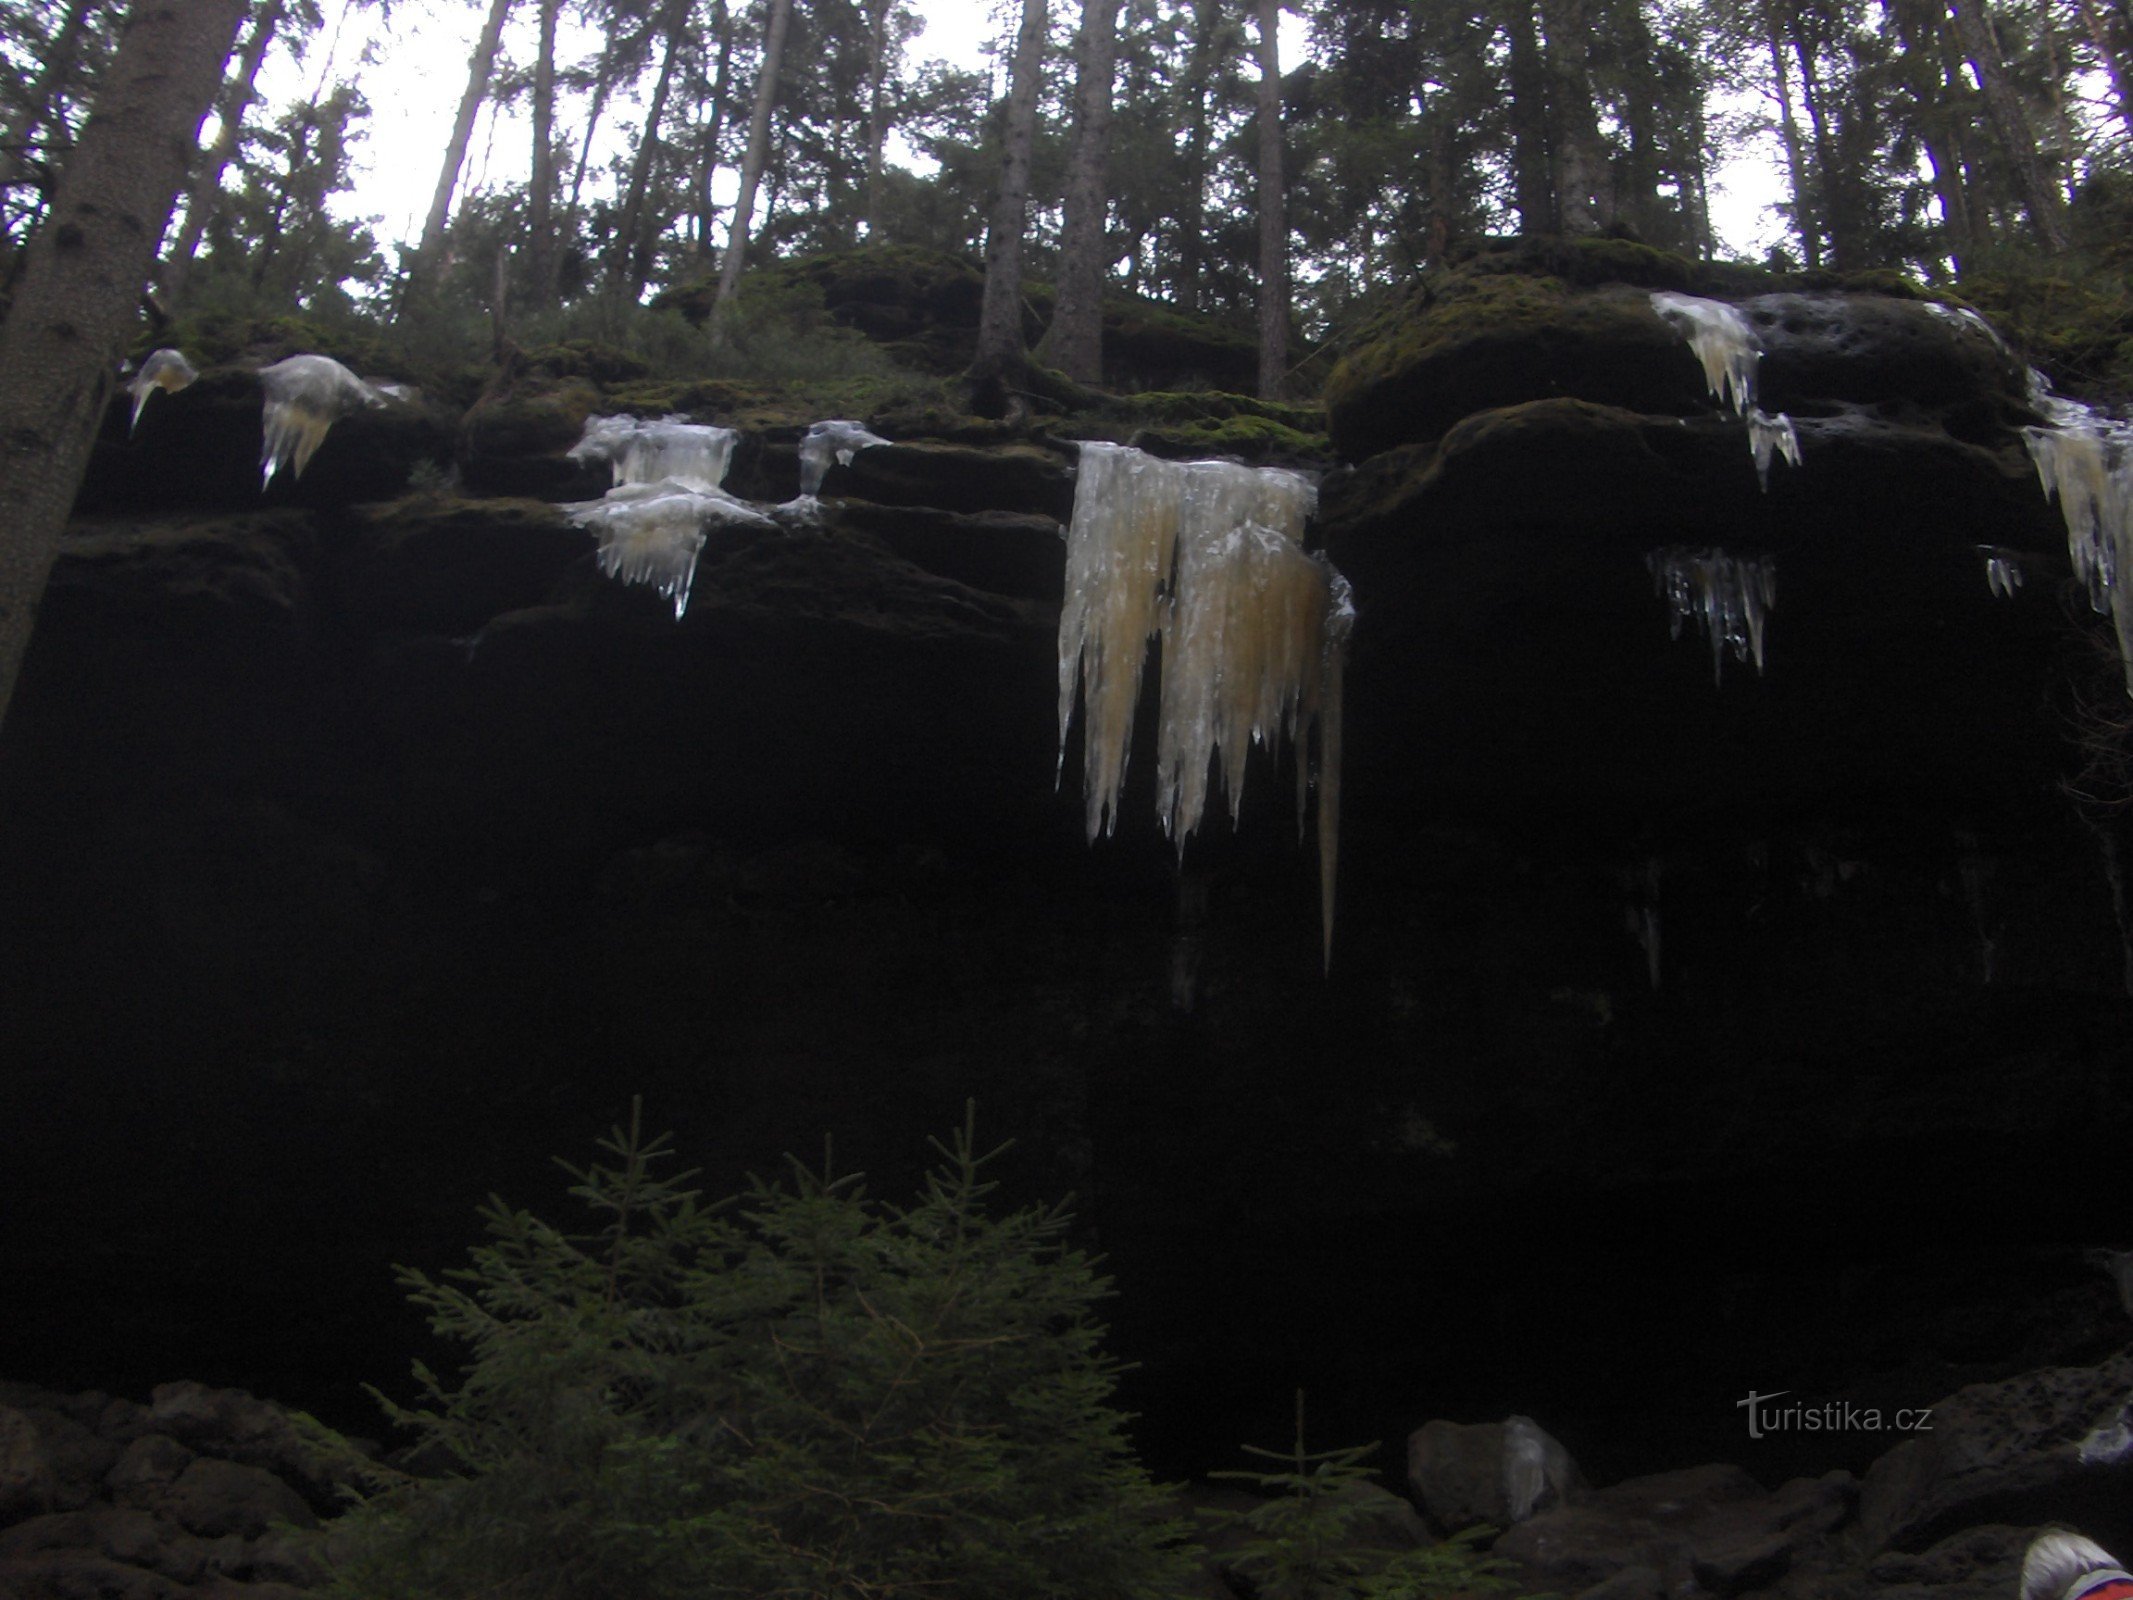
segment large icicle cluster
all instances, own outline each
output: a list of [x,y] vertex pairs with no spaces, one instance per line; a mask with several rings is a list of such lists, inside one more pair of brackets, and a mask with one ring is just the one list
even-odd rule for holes
[[671,480],[703,493],[717,491],[723,483],[737,436],[731,429],[693,423],[673,415],[654,420],[619,415],[589,417],[579,443],[569,452],[570,459],[581,462],[608,460],[616,486],[650,484]]
[[2057,498],[2067,530],[2069,554],[2076,576],[2083,582],[2095,611],[2112,618],[2129,691],[2133,695],[2133,589],[2133,425],[2053,394],[2042,374],[2032,372],[2031,402],[2049,421],[2022,431],[2047,497]]
[[616,483],[601,500],[563,505],[562,509],[574,524],[590,531],[598,541],[597,559],[603,573],[625,583],[649,583],[673,602],[677,622],[687,610],[697,560],[713,526],[773,526],[771,519],[721,489],[736,437],[733,431],[669,417],[653,421],[624,416],[593,416],[570,454],[577,461],[608,460]]
[[1797,432],[1786,414],[1766,414],[1756,406],[1756,377],[1763,351],[1743,315],[1727,303],[1666,291],[1654,291],[1649,298],[1654,311],[1688,341],[1703,370],[1709,391],[1746,423],[1759,481],[1767,493],[1770,462],[1778,454],[1797,468],[1801,459]]
[[385,405],[386,397],[343,365],[325,356],[301,353],[264,368],[258,375],[265,393],[263,416],[262,491],[284,467],[299,478],[335,421],[366,407]]
[[1059,637],[1061,762],[1078,695],[1084,714],[1084,807],[1089,838],[1115,827],[1148,642],[1159,639],[1163,660],[1157,740],[1157,805],[1165,828],[1181,849],[1206,812],[1211,768],[1218,759],[1233,822],[1242,800],[1248,747],[1286,737],[1297,752],[1299,818],[1313,770],[1306,754],[1312,725],[1319,729],[1318,814],[1324,946],[1329,960],[1338,842],[1341,676],[1354,611],[1347,583],[1330,564],[1302,549],[1303,528],[1316,503],[1315,487],[1297,473],[1216,462],[1172,463],[1120,445],[1082,444]]
[[1645,557],[1658,593],[1670,606],[1672,638],[1680,639],[1685,623],[1693,617],[1709,643],[1714,663],[1714,682],[1722,681],[1723,660],[1729,652],[1737,662],[1752,661],[1759,673],[1763,670],[1766,616],[1774,604],[1774,566],[1767,558],[1736,556],[1722,549],[1696,549],[1676,546],[1652,551]]

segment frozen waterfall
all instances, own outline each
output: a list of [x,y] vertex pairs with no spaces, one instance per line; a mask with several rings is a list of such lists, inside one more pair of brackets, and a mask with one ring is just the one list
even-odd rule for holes
[[2031,403],[2050,420],[2044,425],[2023,428],[2023,436],[2047,497],[2057,499],[2066,528],[2070,561],[2096,612],[2112,618],[2129,694],[2133,694],[2133,559],[2133,424],[2053,394],[2041,374],[2032,372]]
[[655,421],[627,416],[590,416],[579,443],[568,453],[571,460],[582,462],[605,460],[611,464],[614,485],[649,484],[670,480],[704,493],[717,491],[723,483],[737,435],[730,429],[687,422],[685,418],[670,415]]
[[860,449],[888,444],[887,440],[873,434],[858,423],[844,420],[833,420],[814,423],[802,439],[798,448],[801,469],[800,492],[804,500],[818,496],[831,464],[849,466]]
[[1299,473],[1216,462],[1172,463],[1117,444],[1083,443],[1072,520],[1067,532],[1066,592],[1059,633],[1060,763],[1078,696],[1084,714],[1084,822],[1090,839],[1115,828],[1148,643],[1158,640],[1164,664],[1158,706],[1156,790],[1159,816],[1180,850],[1204,816],[1216,761],[1234,822],[1241,804],[1249,748],[1286,737],[1296,752],[1300,816],[1314,770],[1307,756],[1311,729],[1318,728],[1318,814],[1324,954],[1329,961],[1338,843],[1341,675],[1354,614],[1348,584],[1329,563],[1302,550],[1303,525],[1316,507],[1316,489]]
[[1756,380],[1763,352],[1745,317],[1731,304],[1668,291],[1655,291],[1648,296],[1653,310],[1687,340],[1704,373],[1709,391],[1747,424],[1750,447],[1761,486],[1767,493],[1769,467],[1778,454],[1796,468],[1801,462],[1800,447],[1793,423],[1785,413],[1765,414],[1756,404]]
[[293,478],[300,477],[335,421],[362,408],[386,404],[385,396],[340,363],[321,355],[299,354],[262,369],[258,375],[265,393],[263,415],[262,492],[281,469],[288,468]]
[[127,388],[134,402],[129,432],[137,428],[140,418],[149,398],[158,391],[174,393],[191,385],[199,374],[179,350],[166,347],[153,351],[128,382]]
[[569,458],[582,462],[607,460],[616,485],[600,500],[563,505],[569,520],[595,535],[599,568],[608,576],[628,584],[650,584],[673,602],[677,622],[685,614],[699,555],[713,526],[773,526],[771,519],[721,489],[737,436],[731,429],[693,423],[674,415],[657,420],[598,415],[589,418]]
[[1685,624],[1693,618],[1711,646],[1715,683],[1722,681],[1723,660],[1729,652],[1737,662],[1752,661],[1759,674],[1764,667],[1764,639],[1767,614],[1774,604],[1774,564],[1767,558],[1737,556],[1722,549],[1697,549],[1675,546],[1652,551],[1645,559],[1657,592],[1669,605],[1672,637],[1680,639]]

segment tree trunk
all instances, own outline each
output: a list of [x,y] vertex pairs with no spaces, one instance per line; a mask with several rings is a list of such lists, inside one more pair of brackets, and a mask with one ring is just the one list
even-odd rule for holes
[[608,288],[618,299],[633,300],[641,293],[646,276],[644,237],[649,190],[657,153],[657,140],[688,15],[690,0],[670,0],[662,22],[663,44],[660,67],[632,164],[617,222],[609,269]]
[[2045,177],[2027,117],[2019,97],[2008,78],[1992,32],[1985,0],[1957,0],[1954,10],[1956,35],[1977,73],[1992,126],[2021,191],[2023,202],[2041,242],[2053,252],[2064,252],[2070,246],[2063,196]]
[[975,406],[981,414],[1001,415],[1009,406],[1008,379],[1025,358],[1022,318],[1022,270],[1031,156],[1044,41],[1048,21],[1046,0],[1022,0],[1021,20],[1012,62],[1005,112],[1001,177],[988,227],[985,276],[975,357],[969,372]]
[[1791,41],[1800,73],[1800,105],[1806,114],[1814,160],[1817,223],[1831,268],[1841,269],[1857,264],[1854,258],[1858,243],[1845,208],[1840,202],[1844,195],[1844,175],[1834,152],[1823,107],[1824,95],[1815,67],[1814,54],[1805,40],[1796,33]]
[[1548,84],[1531,0],[1515,0],[1506,8],[1508,116],[1512,138],[1514,206],[1519,215],[1521,232],[1530,235],[1556,232],[1562,224],[1553,189],[1549,131]]
[[1582,0],[1542,0],[1544,48],[1554,199],[1559,226],[1565,233],[1592,234],[1613,221],[1614,206],[1588,61],[1589,37]]
[[153,258],[245,11],[243,0],[135,0],[90,118],[59,182],[49,222],[29,249],[23,277],[0,335],[0,719],[5,717],[40,597],[116,378],[116,371]]
[[1287,380],[1290,301],[1288,233],[1283,172],[1283,131],[1278,31],[1280,0],[1257,0],[1257,49],[1259,80],[1257,92],[1259,293],[1258,298],[1258,398],[1277,401],[1283,397]]
[[1176,297],[1179,308],[1191,314],[1202,310],[1202,278],[1205,266],[1205,215],[1211,115],[1209,106],[1220,16],[1216,0],[1194,0],[1194,39],[1187,66],[1186,89],[1189,100],[1186,134],[1185,182],[1188,187],[1174,227],[1178,265]]
[[1820,232],[1812,196],[1806,154],[1793,102],[1778,17],[1771,0],[1765,0],[1761,9],[1776,95],[1780,110],[1780,130],[1793,199],[1793,223],[1802,247],[1804,264],[1811,270],[1821,266]]
[[237,67],[228,80],[218,108],[218,132],[190,186],[182,231],[175,245],[166,255],[162,272],[163,290],[174,299],[182,292],[210,216],[220,196],[221,177],[237,147],[243,120],[254,98],[257,77],[286,9],[285,0],[260,0],[244,42]]
[[481,105],[485,99],[501,32],[513,0],[493,0],[469,62],[468,79],[420,239],[402,288],[403,297],[412,290],[419,277],[434,269],[436,256],[441,247],[452,198]]
[[604,47],[596,70],[592,96],[574,170],[567,206],[569,213],[575,218],[580,208],[583,184],[588,171],[591,145],[619,69],[619,58],[615,40],[610,36]]
[[1078,382],[1093,385],[1101,382],[1102,287],[1107,263],[1106,232],[1108,205],[1106,173],[1115,76],[1116,22],[1120,0],[1083,0],[1077,66],[1077,101],[1064,203],[1057,295],[1053,318],[1042,347],[1051,364]]
[[715,254],[714,238],[717,207],[711,197],[711,179],[718,165],[731,86],[731,67],[733,34],[724,0],[715,0],[712,24],[719,38],[718,54],[711,84],[708,110],[704,115],[693,182],[692,202],[696,215],[696,251],[701,260],[708,263]]
[[865,186],[862,221],[868,238],[872,241],[878,228],[887,123],[888,31],[895,0],[868,0],[868,100],[866,121]]
[[2094,0],[2075,0],[2083,23],[2113,91],[2120,119],[2129,136],[2133,136],[2133,92],[2129,92],[2128,70],[2123,47],[2111,37],[2109,22]]
[[773,0],[767,27],[764,57],[760,69],[740,183],[732,217],[726,257],[721,267],[715,307],[724,307],[732,298],[742,273],[756,196],[767,154],[770,123],[775,101],[780,61],[790,18],[791,0]]
[[557,184],[553,128],[556,93],[556,46],[561,0],[539,0],[538,39],[531,105],[532,143],[527,212],[527,255],[530,302],[537,308],[547,307],[554,300],[558,243],[554,221],[554,201]]

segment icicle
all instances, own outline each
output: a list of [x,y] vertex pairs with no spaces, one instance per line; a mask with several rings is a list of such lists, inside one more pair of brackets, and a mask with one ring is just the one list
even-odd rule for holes
[[1801,464],[1800,447],[1793,423],[1785,413],[1770,415],[1751,405],[1746,414],[1751,449],[1761,487],[1767,494],[1769,469],[1774,455],[1781,456],[1796,469]]
[[2017,552],[2002,547],[1981,544],[1977,548],[1984,564],[1989,590],[1994,597],[2004,599],[2012,598],[2024,581],[2024,574]]
[[198,374],[181,352],[171,348],[159,348],[150,354],[126,386],[134,401],[129,433],[136,430],[143,410],[150,396],[157,391],[176,393],[196,381]]
[[1059,636],[1060,773],[1078,686],[1084,713],[1084,795],[1086,830],[1090,841],[1115,827],[1148,641],[1157,633],[1159,593],[1170,577],[1176,545],[1181,468],[1122,446],[1090,441],[1080,447],[1075,506],[1067,535],[1066,586]]
[[568,454],[573,461],[608,460],[616,486],[674,481],[701,492],[717,491],[723,483],[736,439],[734,430],[689,422],[685,418],[673,414],[654,421],[626,416],[590,416],[580,440]]
[[1114,444],[1082,445],[1059,639],[1061,764],[1078,694],[1084,710],[1084,821],[1091,840],[1115,826],[1148,640],[1160,638],[1163,660],[1157,739],[1157,803],[1160,819],[1180,850],[1202,819],[1216,762],[1234,821],[1242,800],[1248,747],[1286,737],[1298,753],[1300,803],[1311,777],[1307,745],[1313,724],[1319,728],[1319,828],[1325,949],[1330,948],[1338,836],[1341,674],[1354,611],[1347,583],[1326,561],[1303,552],[1300,539],[1317,497],[1310,481],[1295,473],[1215,462],[1170,464]]
[[384,397],[343,365],[322,355],[294,355],[261,370],[258,375],[265,393],[263,417],[262,491],[270,484],[277,472],[286,467],[298,478],[336,420],[367,406],[383,405]]
[[1701,364],[1710,391],[1738,415],[1745,415],[1754,402],[1756,373],[1762,352],[1743,314],[1727,303],[1661,290],[1650,295],[1651,308],[1687,339]]
[[839,465],[849,466],[859,450],[889,443],[857,423],[848,421],[822,421],[812,425],[798,447],[801,469],[801,498],[817,497],[832,461]]
[[2076,577],[2085,585],[2093,609],[2113,620],[2129,694],[2133,694],[2133,585],[2133,425],[2052,394],[2047,381],[2031,371],[2031,402],[2050,419],[2046,426],[2026,427],[2021,431],[2047,497],[2058,501],[2067,531],[2069,555]]
[[593,533],[598,541],[597,561],[603,573],[622,582],[651,584],[673,602],[677,622],[686,612],[697,559],[713,526],[774,526],[769,518],[724,493],[707,493],[676,479],[657,483],[622,485],[599,500],[561,506],[571,522]]
[[1684,547],[1669,547],[1649,552],[1645,562],[1655,581],[1655,591],[1669,603],[1672,638],[1680,639],[1685,622],[1694,617],[1711,646],[1715,683],[1722,681],[1723,659],[1729,650],[1736,661],[1753,661],[1759,673],[1763,671],[1766,616],[1774,604],[1774,566],[1767,558],[1737,557],[1722,549],[1695,550]]

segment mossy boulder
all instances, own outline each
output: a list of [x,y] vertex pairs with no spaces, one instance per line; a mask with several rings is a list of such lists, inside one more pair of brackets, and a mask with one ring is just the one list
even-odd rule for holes
[[467,413],[460,430],[458,459],[465,485],[476,492],[548,499],[565,498],[604,487],[605,471],[595,473],[566,457],[582,435],[585,421],[603,407],[600,390],[582,375],[560,379],[532,374],[509,386],[500,386]]
[[1110,294],[1103,301],[1103,365],[1105,382],[1113,388],[1128,390],[1169,390],[1194,381],[1216,390],[1245,392],[1255,385],[1258,347],[1251,335],[1135,297]]

